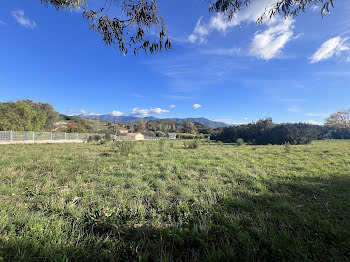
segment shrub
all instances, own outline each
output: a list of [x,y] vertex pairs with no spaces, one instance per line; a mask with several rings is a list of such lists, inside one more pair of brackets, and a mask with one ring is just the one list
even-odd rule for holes
[[284,145],[284,149],[286,153],[290,153],[291,151],[291,144],[289,142],[285,142]]
[[104,145],[108,143],[107,142],[105,139],[101,139],[103,140],[100,140],[98,144],[100,145]]
[[200,143],[201,142],[197,139],[193,139],[195,140],[187,141],[189,142],[184,141],[184,147],[188,149],[197,149],[199,147]]
[[164,139],[160,139],[158,142],[159,150],[162,152],[164,150],[165,144],[165,140]]
[[238,138],[236,141],[237,145],[240,146],[241,146],[245,144],[243,139],[242,138]]
[[112,136],[111,133],[106,133],[104,138],[105,138],[106,141],[109,142],[112,140]]
[[91,137],[90,135],[87,141],[90,142],[97,142],[101,140],[102,138],[102,136],[98,135],[92,135]]
[[136,145],[135,146],[135,142],[127,141],[118,141],[117,144],[118,151],[123,155],[125,156],[129,156],[134,150]]
[[146,148],[148,155],[151,155],[153,152],[153,148],[150,143],[148,143]]
[[189,148],[188,147],[188,141],[184,140],[183,139],[183,144],[185,149]]
[[167,136],[166,133],[165,133],[161,131],[156,131],[155,133],[157,138],[158,137],[166,137]]

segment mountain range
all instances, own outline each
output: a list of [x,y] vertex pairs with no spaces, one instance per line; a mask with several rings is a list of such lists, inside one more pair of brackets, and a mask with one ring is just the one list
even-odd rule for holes
[[[146,117],[126,116],[101,115],[95,115],[91,116],[80,116],[83,117],[93,119],[100,119],[113,122],[119,122],[123,123],[132,122],[136,122],[140,120],[138,119],[141,119],[145,121],[151,121],[160,120],[160,118],[157,118],[152,116]],[[199,123],[208,127],[215,128],[228,126],[228,125],[222,122],[213,121],[203,117],[199,117],[201,118],[167,118],[170,120],[177,122],[183,122],[188,121],[195,122]]]

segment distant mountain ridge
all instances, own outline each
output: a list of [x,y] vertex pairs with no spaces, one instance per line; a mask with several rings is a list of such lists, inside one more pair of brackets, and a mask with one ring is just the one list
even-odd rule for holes
[[196,122],[208,127],[215,128],[224,127],[228,126],[228,125],[222,122],[213,121],[203,117],[199,118],[170,118],[170,120],[172,120],[176,122],[183,122],[187,121]]
[[[112,122],[120,122],[124,123],[129,122],[136,122],[140,119],[144,120],[145,121],[151,121],[160,120],[162,119],[151,116],[147,117],[123,116],[103,115],[85,116],[81,115],[80,117],[83,117],[93,119],[100,119]],[[226,124],[221,122],[213,121],[203,117],[199,118],[165,118],[176,122],[183,122],[187,121],[196,122],[208,127],[215,128],[229,126]]]

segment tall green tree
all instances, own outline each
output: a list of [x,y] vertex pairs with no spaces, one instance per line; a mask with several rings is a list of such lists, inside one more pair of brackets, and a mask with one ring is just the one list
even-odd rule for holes
[[0,130],[29,131],[40,131],[45,126],[46,122],[46,115],[43,111],[39,111],[32,107],[25,101],[21,101],[4,103],[0,103]]
[[[106,45],[118,47],[121,53],[125,54],[131,50],[136,54],[141,50],[153,54],[153,53],[171,49],[172,45],[168,33],[166,22],[158,9],[157,0],[109,0],[101,1],[101,7],[96,10],[89,9],[87,0],[40,0],[43,4],[55,6],[58,9],[83,9],[83,16],[90,24],[90,28],[99,33]],[[330,7],[334,7],[335,0],[276,0],[275,4],[267,8],[266,10],[257,21],[259,23],[274,16],[279,13],[286,17],[291,16],[297,16],[300,12],[304,12],[309,5],[322,5],[321,14],[329,12]],[[206,0],[209,4],[209,11],[221,14],[230,20],[243,8],[248,6],[253,2],[262,0]],[[118,4],[121,12],[119,17],[111,17],[109,13],[110,8],[113,3]]]
[[36,110],[45,114],[46,116],[46,121],[44,127],[45,130],[51,130],[54,126],[54,124],[58,121],[59,117],[58,111],[57,113],[54,108],[51,104],[48,103],[38,102],[37,103],[29,99],[27,99],[23,101],[25,102],[29,105]]

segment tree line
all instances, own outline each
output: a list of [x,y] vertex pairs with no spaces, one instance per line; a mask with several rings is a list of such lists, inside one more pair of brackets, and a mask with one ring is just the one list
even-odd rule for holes
[[151,121],[144,121],[140,119],[138,123],[117,123],[99,120],[87,119],[81,117],[60,115],[55,110],[53,106],[47,103],[40,102],[35,102],[29,99],[12,102],[0,103],[0,131],[50,131],[54,130],[56,122],[60,120],[64,122],[64,132],[98,132],[99,129],[102,133],[116,134],[121,128],[125,128],[132,132],[139,132],[146,133],[147,136],[157,136],[161,137],[165,136],[169,133],[185,133],[190,135],[182,138],[191,138],[211,136],[211,139],[224,142],[235,142],[239,139],[243,139],[246,143],[261,145],[272,144],[282,144],[286,143],[295,144],[307,144],[314,140],[327,139],[350,139],[350,110],[344,110],[333,113],[326,120],[324,125],[313,125],[302,123],[289,123],[277,124],[273,122],[271,118],[262,119],[256,122],[244,125],[226,127],[214,129],[210,128],[198,123],[188,121],[182,122],[177,122],[167,119],[163,119]]
[[211,138],[215,140],[230,143],[235,142],[239,139],[243,139],[247,143],[258,145],[276,144],[280,145],[285,143],[289,143],[294,145],[307,144],[314,140],[331,139],[350,139],[350,127],[346,127],[342,124],[329,124],[328,118],[325,125],[314,125],[303,123],[289,123],[277,124],[272,121],[272,118],[267,118],[245,125],[225,127],[216,129]]

